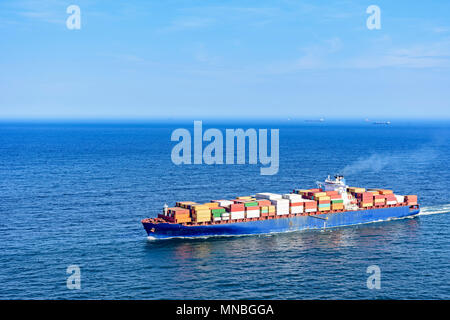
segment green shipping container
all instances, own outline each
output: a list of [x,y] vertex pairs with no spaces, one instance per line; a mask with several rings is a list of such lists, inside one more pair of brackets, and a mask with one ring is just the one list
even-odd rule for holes
[[221,217],[222,212],[218,212],[220,213],[213,213],[213,217]]
[[258,202],[249,202],[244,204],[245,207],[249,207],[258,206]]
[[337,199],[339,200],[331,200],[333,204],[334,203],[343,203],[343,200],[341,199]]
[[223,208],[219,209],[213,209],[210,211],[214,214],[217,213],[221,213],[225,212],[225,209]]

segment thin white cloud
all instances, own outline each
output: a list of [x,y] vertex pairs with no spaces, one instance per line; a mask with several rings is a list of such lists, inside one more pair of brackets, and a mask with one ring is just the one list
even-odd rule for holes
[[345,64],[346,67],[355,68],[375,68],[392,67],[415,68],[434,68],[439,67],[446,68],[450,67],[450,39],[445,40],[429,44],[424,44],[401,48],[393,48],[387,51],[387,53],[380,53],[368,56],[362,56],[354,59]]
[[300,48],[301,56],[295,60],[284,62],[276,62],[265,67],[263,72],[278,74],[297,72],[301,70],[330,68],[333,65],[330,61],[330,56],[342,50],[343,46],[342,39],[335,37],[323,41],[319,44],[311,46]]
[[158,29],[159,32],[163,32],[180,31],[190,29],[196,29],[206,27],[212,25],[215,21],[216,20],[212,18],[194,17],[188,17],[186,18],[181,18],[173,20],[170,24],[170,25]]
[[442,33],[446,33],[450,32],[450,28],[449,27],[445,27],[439,26],[441,27],[436,27],[432,28],[432,31],[435,33],[441,34]]
[[18,1],[15,1],[10,4],[11,11],[22,17],[27,18],[32,20],[36,20],[48,23],[64,24],[67,17],[66,11],[66,7],[69,5],[67,1],[55,0],[42,1],[34,0],[22,0]]

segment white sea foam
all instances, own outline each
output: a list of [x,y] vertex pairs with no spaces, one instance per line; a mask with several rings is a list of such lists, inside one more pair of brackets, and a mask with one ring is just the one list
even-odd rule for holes
[[441,214],[450,213],[450,204],[445,204],[443,205],[439,205],[431,206],[421,207],[421,211],[419,215],[421,216],[426,215]]

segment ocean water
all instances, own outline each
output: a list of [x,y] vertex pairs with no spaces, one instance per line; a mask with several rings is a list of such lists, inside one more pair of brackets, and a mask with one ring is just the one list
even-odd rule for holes
[[[450,299],[450,127],[448,122],[394,122],[388,126],[353,121],[316,123],[294,122],[248,123],[218,123],[204,121],[204,127],[229,128],[280,128],[280,169],[276,176],[260,176],[259,165],[173,165],[170,155],[174,142],[170,141],[171,132],[180,126],[192,130],[193,123],[0,123],[0,284],[0,299]],[[314,187],[316,182],[335,172],[344,172],[349,185],[391,188],[399,194],[418,194],[423,213],[416,218],[317,231],[294,232],[274,235],[149,241],[140,223],[143,218],[155,216],[164,204],[184,200],[204,201],[260,192],[288,192],[295,188]],[[79,265],[81,272],[81,290],[69,290],[66,285],[68,265]],[[381,289],[367,289],[367,266],[378,265],[381,271]]]

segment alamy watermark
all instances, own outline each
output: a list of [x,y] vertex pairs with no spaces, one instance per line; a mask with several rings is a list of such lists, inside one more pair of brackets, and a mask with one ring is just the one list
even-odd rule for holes
[[71,290],[77,290],[81,289],[81,271],[79,266],[77,265],[71,265],[67,267],[66,273],[71,275],[67,278],[66,283],[66,287]]
[[381,10],[379,6],[375,5],[371,5],[366,9],[366,13],[371,15],[367,18],[366,25],[369,30],[375,30],[373,29],[380,30],[381,28]]
[[[72,4],[67,7],[66,13],[71,15],[66,19],[66,25],[69,30],[81,30],[81,10],[79,6]],[[366,8],[366,13],[371,15],[366,19],[366,25],[369,30],[381,30],[381,10],[379,6],[375,5],[371,5]]]
[[[256,129],[226,129],[225,134],[226,138],[225,143],[225,160],[224,157],[224,141],[222,131],[213,128],[206,130],[203,134],[202,121],[194,121],[194,132],[193,143],[191,138],[191,134],[187,129],[179,128],[173,131],[171,137],[171,141],[180,141],[173,148],[171,154],[172,162],[177,165],[186,164],[235,164],[235,157],[237,164],[246,164],[246,141],[248,141],[248,164],[257,164],[259,155],[259,163],[264,166],[260,168],[260,175],[273,175],[278,173],[279,167],[279,129],[270,129],[270,155],[267,147],[268,137],[268,129]],[[203,141],[210,142],[203,150]],[[191,150],[193,149],[193,160]]]
[[70,14],[66,21],[66,25],[69,30],[77,30],[81,29],[81,10],[79,6],[77,5],[69,5],[66,10],[67,14]]
[[367,278],[366,284],[368,289],[381,289],[381,270],[379,266],[377,265],[372,265],[368,267],[367,266],[366,273],[372,274]]

